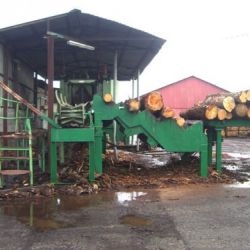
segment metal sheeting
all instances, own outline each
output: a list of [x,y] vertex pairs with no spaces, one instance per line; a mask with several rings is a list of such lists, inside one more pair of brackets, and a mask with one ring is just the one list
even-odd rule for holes
[[47,53],[46,40],[44,37],[46,34],[49,20],[49,30],[55,32],[72,37],[95,47],[95,51],[91,51],[67,45],[65,40],[59,39],[55,40],[55,79],[72,78],[76,79],[85,78],[96,79],[102,75],[103,68],[106,67],[108,73],[108,77],[112,78],[113,66],[113,59],[116,50],[118,53],[118,80],[131,80],[134,76],[136,79],[138,69],[142,72],[164,44],[165,40],[125,25],[95,16],[83,13],[78,10],[74,10],[64,14],[46,18],[22,24],[6,28],[0,30],[0,43],[6,44],[11,50],[16,58],[24,62],[42,76],[46,77],[47,73]]

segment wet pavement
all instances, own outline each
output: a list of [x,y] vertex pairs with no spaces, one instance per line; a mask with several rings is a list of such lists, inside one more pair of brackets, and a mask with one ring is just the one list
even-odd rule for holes
[[250,188],[244,188],[220,185],[189,185],[157,190],[148,190],[101,193],[96,195],[75,197],[58,197],[51,199],[45,199],[34,202],[2,204],[0,208],[0,249],[250,249],[250,207]]
[[[246,182],[231,185],[213,184],[195,184],[176,186],[163,189],[129,190],[124,190],[117,192],[104,192],[97,194],[81,196],[60,196],[52,198],[46,198],[29,201],[0,202],[0,249],[111,249],[228,249],[250,249],[250,185]],[[245,149],[250,147],[250,141],[226,140],[223,147],[223,163],[224,167],[228,166],[233,171],[241,170],[248,175],[249,169],[249,152]]]

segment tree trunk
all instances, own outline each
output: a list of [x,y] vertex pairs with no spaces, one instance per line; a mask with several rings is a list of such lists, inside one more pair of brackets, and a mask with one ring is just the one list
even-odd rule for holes
[[164,107],[161,112],[161,116],[164,118],[172,118],[176,115],[175,114],[174,110],[169,107]]
[[217,118],[218,112],[218,107],[215,105],[212,104],[210,105],[206,108],[205,114],[205,118],[209,120],[213,120],[213,119]]
[[217,116],[218,120],[222,120],[221,121],[226,119],[227,115],[227,111],[223,109],[220,109],[219,107],[217,114]]
[[103,99],[105,103],[112,103],[113,102],[113,98],[111,94],[109,93],[107,93],[103,95]]
[[155,91],[150,93],[145,97],[144,102],[144,104],[146,109],[152,112],[156,112],[162,110],[164,103],[163,105],[163,100],[161,94],[158,92]]
[[250,90],[245,91],[247,92],[247,101],[250,102]]
[[235,107],[235,100],[233,96],[231,96],[231,93],[226,94],[222,93],[224,94],[219,94],[211,95],[207,96],[207,97],[204,102],[204,104],[208,105],[212,104],[218,106],[216,107],[222,108],[229,112],[231,112]]
[[194,107],[189,109],[185,111],[180,113],[180,116],[184,118],[184,119],[191,120],[203,120],[205,117],[205,113],[207,106],[196,106]]
[[138,112],[140,109],[140,101],[136,99],[129,99],[129,100],[125,102],[125,104],[130,112]]
[[247,116],[248,114],[248,108],[246,104],[240,103],[242,104],[237,104],[236,107],[234,111],[235,111],[235,115],[238,117],[242,118]]
[[247,91],[242,91],[238,93],[235,94],[237,94],[235,98],[235,101],[238,103],[246,103],[247,101]]
[[177,117],[179,118],[176,118],[176,122],[179,127],[184,127],[185,123],[185,119],[181,117]]
[[248,107],[248,109],[247,116],[249,120],[250,118],[250,107]]
[[232,119],[233,115],[231,112],[227,112],[226,116],[226,120],[228,120]]

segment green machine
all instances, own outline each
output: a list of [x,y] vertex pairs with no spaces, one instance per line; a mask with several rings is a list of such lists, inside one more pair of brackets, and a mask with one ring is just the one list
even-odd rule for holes
[[209,121],[204,121],[204,127],[207,131],[208,141],[208,164],[211,165],[212,163],[212,148],[215,143],[216,151],[216,168],[218,173],[221,174],[222,168],[222,140],[223,142],[222,134],[222,130],[227,127],[242,127],[240,126],[250,127],[250,120],[226,120],[224,121],[213,120]]
[[[53,120],[49,118],[9,88],[4,83],[0,82],[0,86],[39,117],[49,123],[51,128],[50,133],[50,155],[51,183],[58,183],[57,170],[57,144],[80,142],[87,142],[89,145],[89,180],[93,182],[96,173],[102,174],[102,164],[103,142],[105,132],[109,129],[112,122],[116,121],[119,126],[123,128],[124,137],[143,134],[147,138],[147,143],[151,146],[159,146],[170,152],[190,153],[195,152],[199,152],[200,156],[200,173],[202,177],[206,177],[208,172],[208,150],[211,149],[208,143],[207,136],[204,132],[204,125],[201,121],[184,128],[179,127],[174,120],[169,119],[159,120],[147,110],[135,113],[129,112],[123,103],[117,104],[112,103],[108,104],[104,102],[101,96],[95,95],[91,104],[91,108],[87,111],[82,107],[77,106],[75,107],[66,105],[66,112],[61,112],[61,116],[57,120],[59,123],[67,121],[67,113],[71,121],[75,121],[80,122],[81,127],[64,127]],[[72,117],[72,111],[75,111]],[[67,111],[69,107],[70,112]]]
[[129,136],[143,134],[146,136],[148,144],[152,146],[160,146],[170,152],[200,152],[200,170],[201,176],[205,177],[207,176],[208,148],[207,136],[203,133],[203,125],[202,121],[184,128],[180,128],[173,120],[168,119],[164,120],[157,120],[150,112],[146,111],[135,113],[130,112],[121,104],[106,104],[101,97],[102,96],[95,95],[92,104],[92,109],[88,113],[84,114],[89,121],[88,127],[78,128],[59,128],[53,127],[51,130],[51,150],[50,154],[51,160],[51,183],[57,183],[57,143],[74,142],[88,142],[89,146],[89,178],[92,182],[95,178],[95,173],[102,174],[102,164],[103,138],[105,129],[104,122],[107,121],[115,121],[124,128],[124,135]]

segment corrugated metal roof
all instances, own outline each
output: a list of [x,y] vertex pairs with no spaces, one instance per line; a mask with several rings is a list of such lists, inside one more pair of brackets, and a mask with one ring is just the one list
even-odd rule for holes
[[137,70],[143,71],[160,49],[165,42],[165,40],[144,32],[119,23],[92,15],[83,13],[79,10],[74,10],[67,13],[5,28],[0,29],[0,42],[7,45],[11,50],[16,58],[24,62],[41,75],[46,77],[47,71],[47,44],[44,36],[46,35],[48,22],[50,31],[73,37],[95,47],[94,51],[85,50],[70,46],[68,46],[64,40],[56,40],[55,45],[55,79],[62,79],[66,74],[68,78],[86,78],[86,76],[96,79],[99,71],[106,65],[110,77],[112,78],[114,55],[116,50],[118,53],[118,80],[129,80],[136,75]]

